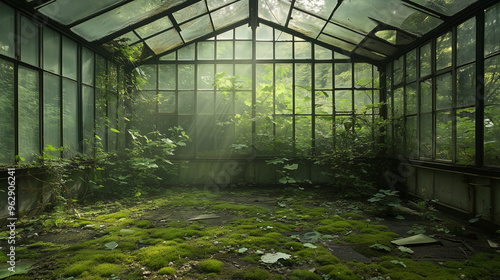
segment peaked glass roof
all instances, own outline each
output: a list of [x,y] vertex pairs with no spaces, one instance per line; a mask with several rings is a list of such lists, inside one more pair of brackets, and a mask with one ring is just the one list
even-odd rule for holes
[[117,45],[133,45],[141,47],[143,59],[160,55],[200,38],[206,39],[214,35],[244,24],[254,25],[265,24],[282,30],[331,48],[345,55],[363,58],[369,61],[381,61],[397,52],[398,48],[413,42],[472,4],[482,0],[88,0],[84,1],[74,0],[23,0],[36,11],[50,18],[68,30],[84,39],[104,46]]

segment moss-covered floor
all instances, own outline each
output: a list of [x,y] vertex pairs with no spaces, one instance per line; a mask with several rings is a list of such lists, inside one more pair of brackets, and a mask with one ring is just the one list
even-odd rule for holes
[[[471,225],[462,225],[437,213],[418,213],[396,209],[381,218],[368,201],[353,201],[338,199],[328,190],[321,189],[275,188],[228,188],[214,193],[199,191],[195,188],[185,187],[181,189],[169,189],[158,196],[125,201],[102,202],[80,206],[71,210],[56,209],[50,214],[34,217],[18,222],[16,257],[17,272],[25,274],[11,275],[7,279],[317,279],[500,279],[500,255],[488,246],[487,237],[475,232]],[[390,242],[395,239],[411,236],[422,232],[436,239],[439,243],[399,248]],[[272,253],[284,253],[285,258],[263,262]],[[203,214],[215,214],[218,218],[187,221]],[[0,277],[6,277],[7,267],[2,267]],[[1,236],[5,239],[10,232],[4,231]],[[1,263],[6,263],[5,249]]]

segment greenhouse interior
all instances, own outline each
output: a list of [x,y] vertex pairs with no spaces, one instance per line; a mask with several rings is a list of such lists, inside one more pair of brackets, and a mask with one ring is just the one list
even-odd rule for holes
[[496,0],[7,0],[0,0],[0,217],[2,221],[0,279],[324,279],[393,279],[500,279],[500,2]]

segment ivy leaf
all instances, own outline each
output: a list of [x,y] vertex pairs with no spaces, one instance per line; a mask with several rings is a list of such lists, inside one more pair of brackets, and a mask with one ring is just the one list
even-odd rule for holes
[[120,131],[114,128],[110,128],[111,131],[116,133],[120,133]]
[[377,243],[375,244],[374,244],[368,247],[378,250],[381,250],[389,252],[392,250],[387,246]]
[[298,168],[298,164],[292,164],[290,165],[285,165],[284,168],[290,170],[296,170]]
[[414,251],[407,247],[403,246],[399,246],[396,248],[402,252],[412,254],[414,253]]

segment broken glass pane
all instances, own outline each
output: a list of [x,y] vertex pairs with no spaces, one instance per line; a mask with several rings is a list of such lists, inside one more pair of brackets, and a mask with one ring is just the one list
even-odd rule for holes
[[355,48],[355,45],[353,45],[349,43],[343,41],[332,37],[325,34],[321,34],[318,38],[318,40],[334,46],[338,47],[347,51],[350,52]]
[[289,27],[301,33],[313,38],[316,38],[321,31],[322,28],[327,22],[318,18],[294,9],[292,13],[292,16],[289,23]]
[[121,2],[125,2],[125,0],[98,0],[76,1],[69,1],[59,0],[42,7],[38,11],[44,15],[48,16],[65,25],[70,24],[74,22],[92,15],[113,5]]
[[325,19],[328,19],[336,5],[337,5],[337,1],[335,0],[317,0],[313,1],[307,0],[297,0],[295,3],[295,7],[299,8],[306,11],[310,12],[321,17]]
[[445,1],[425,0],[412,0],[412,1],[425,7],[435,11],[438,13],[446,15],[451,16],[475,2],[478,0],[449,0]]
[[218,30],[222,28],[230,25],[237,22],[245,19],[249,17],[248,6],[248,0],[243,0],[227,6],[212,13],[211,14],[215,30]]
[[211,32],[213,32],[212,25],[210,18],[207,14],[203,16],[196,19],[181,25],[181,35],[186,43],[207,34]]
[[360,34],[354,32],[340,26],[332,23],[328,23],[325,28],[323,32],[338,38],[357,44],[363,40],[364,36]]
[[143,38],[148,37],[163,30],[169,29],[173,26],[171,22],[168,17],[163,17],[153,22],[136,29],[137,34]]
[[180,10],[173,13],[173,15],[175,19],[179,24],[189,20],[197,16],[208,12],[204,1],[200,1]]
[[286,22],[290,8],[290,4],[289,1],[283,0],[264,0],[260,1],[260,5],[258,9],[259,11],[259,17],[279,24],[284,25]]
[[[175,0],[171,1],[155,0],[135,0],[117,8],[93,18],[75,26],[71,30],[89,41],[93,41],[113,33],[153,15],[160,13],[186,1],[184,0]],[[87,5],[89,3],[81,1]]]
[[156,53],[154,54],[159,54],[171,49],[175,48],[183,43],[182,40],[176,30],[172,29],[157,35],[145,41],[145,43]]

